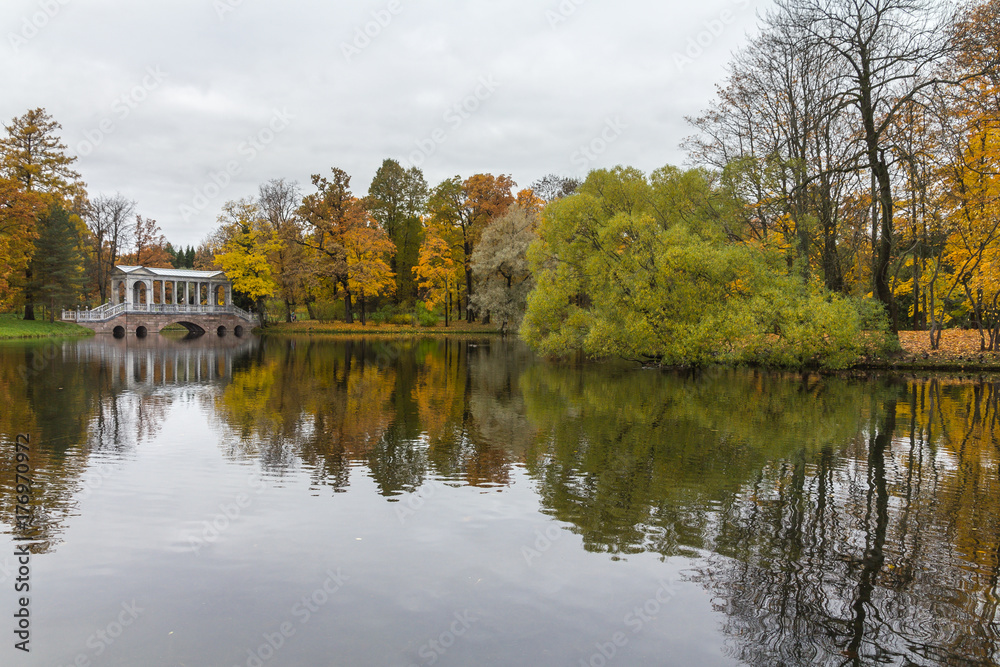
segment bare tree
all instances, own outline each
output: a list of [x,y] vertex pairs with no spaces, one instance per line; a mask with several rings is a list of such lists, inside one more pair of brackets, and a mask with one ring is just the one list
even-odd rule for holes
[[958,17],[928,0],[777,0],[777,23],[803,34],[801,47],[819,54],[830,62],[834,72],[835,98],[840,106],[851,109],[856,115],[860,130],[857,167],[870,171],[875,187],[874,198],[878,200],[879,217],[873,281],[875,296],[887,307],[894,331],[898,329],[898,318],[890,284],[889,272],[893,249],[894,212],[891,132],[900,115],[912,103],[920,100],[939,86],[957,83],[981,76],[994,66],[991,62],[950,81],[941,74],[960,46],[954,35]]
[[546,203],[572,194],[581,184],[581,180],[571,177],[565,177],[554,174],[548,174],[530,185],[531,190]]
[[123,251],[131,242],[134,231],[133,217],[135,212],[136,202],[129,199],[120,193],[113,195],[100,195],[91,200],[86,210],[86,223],[92,234],[95,263],[95,279],[98,285],[101,302],[105,303],[108,299],[108,286],[110,274]]
[[771,233],[780,233],[790,248],[795,248],[788,261],[797,261],[804,280],[811,275],[810,259],[819,245],[820,267],[828,289],[845,290],[839,237],[842,201],[852,178],[845,166],[851,164],[853,149],[849,114],[835,100],[830,63],[821,50],[803,49],[804,30],[772,12],[763,16],[764,30],[731,62],[725,86],[719,89],[717,99],[702,116],[689,120],[700,132],[685,142],[695,161],[722,170],[724,183],[737,198],[750,204],[727,230],[732,239],[765,241]]
[[299,187],[296,182],[283,179],[273,179],[260,186],[257,201],[264,217],[265,223],[270,232],[280,243],[279,248],[268,258],[274,268],[273,274],[278,285],[278,294],[285,304],[286,312],[286,321],[290,322],[302,290],[303,276],[307,268],[305,262],[305,250],[301,242],[302,236],[301,221],[298,215],[301,199]]

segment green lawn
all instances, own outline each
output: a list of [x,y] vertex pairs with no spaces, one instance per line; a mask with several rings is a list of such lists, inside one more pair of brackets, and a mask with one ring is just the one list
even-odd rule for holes
[[29,338],[73,336],[89,336],[95,333],[91,330],[73,323],[59,322],[50,323],[46,320],[23,321],[19,315],[14,313],[0,313],[0,339]]

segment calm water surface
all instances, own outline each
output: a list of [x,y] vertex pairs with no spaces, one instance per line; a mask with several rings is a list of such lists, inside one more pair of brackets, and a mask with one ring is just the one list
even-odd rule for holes
[[[610,364],[556,365],[538,361],[520,344],[492,339],[168,339],[156,337],[0,344],[0,617],[0,665],[256,666],[301,665],[561,665],[996,664],[1000,659],[997,618],[1000,565],[1000,494],[997,426],[1000,383],[982,377],[824,377],[731,370],[684,376]],[[30,654],[14,651],[16,538],[30,538]],[[34,526],[20,530],[15,519],[15,434],[29,433]]]

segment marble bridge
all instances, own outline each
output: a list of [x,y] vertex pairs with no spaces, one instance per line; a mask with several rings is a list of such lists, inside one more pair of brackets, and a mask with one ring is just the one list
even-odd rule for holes
[[63,310],[60,318],[92,329],[99,333],[108,333],[120,336],[131,334],[139,336],[157,332],[172,324],[180,324],[192,333],[214,332],[221,336],[231,333],[239,337],[260,323],[257,316],[232,304],[232,286],[222,271],[153,268],[137,266],[116,266],[110,277],[110,300],[98,308],[82,310]]

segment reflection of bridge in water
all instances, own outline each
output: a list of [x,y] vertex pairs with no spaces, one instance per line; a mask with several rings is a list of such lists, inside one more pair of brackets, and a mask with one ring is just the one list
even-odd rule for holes
[[111,333],[117,336],[132,334],[143,336],[151,332],[155,333],[172,324],[180,324],[192,333],[214,332],[221,336],[232,333],[238,336],[258,324],[257,316],[232,304],[232,286],[222,271],[148,268],[132,266],[117,266],[110,277],[110,301],[94,309],[62,311],[61,320],[72,321],[101,333]]
[[142,339],[133,338],[111,339],[103,337],[77,341],[75,348],[79,363],[97,363],[110,374],[112,385],[128,389],[154,389],[158,387],[195,384],[210,384],[231,379],[234,357],[250,351],[258,343],[255,337],[240,338],[232,337],[219,338],[214,336],[177,338],[170,336],[155,336]]

